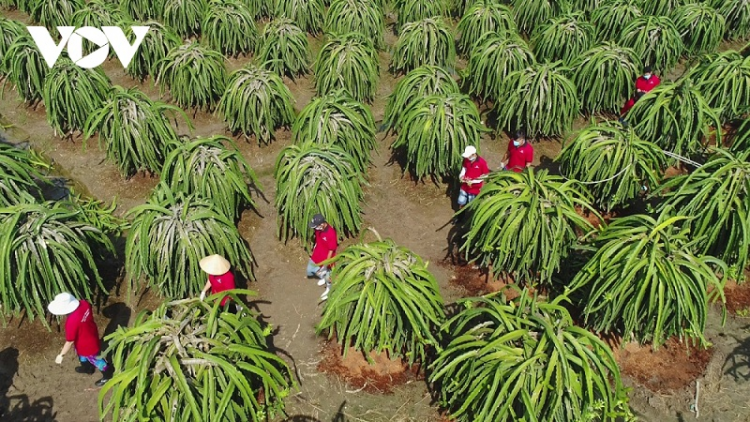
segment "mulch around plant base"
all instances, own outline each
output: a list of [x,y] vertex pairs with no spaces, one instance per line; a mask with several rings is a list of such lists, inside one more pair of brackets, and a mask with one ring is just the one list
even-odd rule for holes
[[[724,291],[728,316],[736,316],[745,317],[750,316],[750,281],[739,284],[733,281],[728,281],[725,286]],[[746,274],[746,278],[750,280],[750,276]]]
[[[576,213],[586,219],[595,229],[600,227],[603,223],[601,222],[608,223],[612,220],[611,219],[617,216],[615,213],[606,213],[602,214],[603,221],[599,219],[596,215],[588,210],[584,210],[581,206],[575,206]],[[583,231],[580,235],[584,235]]]
[[334,341],[330,341],[323,344],[322,354],[323,358],[316,368],[322,372],[338,377],[353,389],[367,392],[384,394],[392,392],[394,387],[405,384],[410,381],[423,380],[423,374],[417,365],[410,366],[399,358],[392,359],[385,353],[370,352],[369,356],[373,363],[368,362],[363,353],[351,347],[347,350],[346,358],[342,356],[342,349],[340,344]]
[[675,167],[677,166],[669,166],[665,171],[663,175],[663,179],[668,179],[677,176],[687,174],[687,169],[683,166]]
[[695,347],[681,342],[676,338],[671,338],[654,352],[651,344],[640,345],[634,342],[627,343],[623,346],[619,345],[619,339],[615,340],[609,339],[608,341],[623,376],[628,376],[636,382],[650,390],[659,393],[671,393],[685,388],[705,373],[714,351],[712,348],[706,349],[699,346]]
[[[507,286],[515,284],[515,281],[509,276],[502,278],[495,279],[485,271],[479,269],[470,264],[464,265],[450,265],[444,264],[453,270],[454,276],[450,278],[450,283],[465,290],[468,296],[480,296],[497,292],[504,289]],[[512,300],[520,295],[514,289],[506,289],[505,294],[508,300]]]

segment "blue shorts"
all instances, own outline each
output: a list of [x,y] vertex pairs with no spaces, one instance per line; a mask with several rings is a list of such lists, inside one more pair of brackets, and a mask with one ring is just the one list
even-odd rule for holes
[[477,195],[469,194],[462,189],[460,189],[459,192],[458,201],[458,205],[460,206],[464,206],[473,200],[476,196]]
[[98,369],[103,372],[107,369],[108,365],[106,361],[102,358],[98,356],[79,356],[79,360],[83,363],[88,362],[95,366]]

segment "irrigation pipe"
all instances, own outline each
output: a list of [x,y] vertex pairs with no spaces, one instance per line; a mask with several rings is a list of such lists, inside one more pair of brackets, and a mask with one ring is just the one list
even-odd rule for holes
[[[662,150],[662,153],[669,157],[674,158],[678,160],[698,168],[702,167],[703,165],[687,158],[665,150]],[[624,173],[634,163],[631,163],[616,174],[609,178],[603,180],[586,182],[579,181],[579,183],[586,185],[590,185],[604,183],[612,180],[618,177]],[[567,180],[571,180],[563,175],[562,177]]]
[[[580,183],[586,185],[590,185],[604,183],[612,180],[618,177],[624,173],[631,167],[633,163],[632,163],[630,164],[629,164],[624,168],[616,174],[608,178],[603,180],[586,182],[578,181]],[[570,179],[562,175],[564,179],[569,181],[575,179]]]
[[695,406],[696,412],[696,419],[699,419],[699,409],[698,404],[699,400],[700,388],[700,381],[697,381],[696,388]]
[[[608,178],[603,180],[586,182],[579,181],[575,179],[570,179],[563,175],[561,175],[565,180],[569,181],[574,180],[580,183],[585,185],[589,185],[603,183],[610,181],[620,176],[624,173],[631,167],[633,163],[631,163],[624,168],[616,174]],[[489,175],[483,175],[471,181],[473,183],[477,183],[483,181]]]
[[691,165],[697,168],[704,166],[700,164],[685,157],[683,157],[672,152],[664,150],[662,150],[663,153],[669,157],[674,158],[678,160]]

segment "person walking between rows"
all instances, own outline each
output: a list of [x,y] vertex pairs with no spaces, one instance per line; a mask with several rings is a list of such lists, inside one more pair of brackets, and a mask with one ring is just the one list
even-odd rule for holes
[[534,152],[533,146],[526,140],[526,134],[522,131],[517,131],[514,139],[509,142],[507,150],[502,160],[500,169],[509,170],[520,173],[526,168],[531,166],[533,160]]
[[76,367],[75,371],[79,373],[92,374],[98,369],[103,375],[101,379],[94,384],[100,388],[113,377],[114,367],[101,356],[101,344],[97,326],[94,320],[91,304],[85,300],[79,300],[66,291],[57,295],[52,302],[48,305],[48,309],[53,315],[66,316],[65,323],[65,343],[54,363],[61,364],[64,356],[73,346],[80,362],[80,366]]
[[458,199],[459,208],[463,208],[478,195],[484,182],[481,177],[490,172],[487,164],[483,157],[478,156],[475,146],[467,146],[462,155],[463,159],[462,169],[459,175],[459,179],[461,183]]
[[647,93],[655,88],[660,85],[660,78],[653,74],[651,66],[645,66],[643,75],[637,78],[635,85],[637,92]]
[[[201,270],[208,274],[208,279],[200,294],[200,300],[202,301],[206,298],[206,293],[211,290],[212,295],[224,291],[231,290],[236,288],[235,278],[231,270],[231,264],[221,255],[215,254],[202,258],[199,262],[199,266]],[[225,307],[231,299],[228,295],[224,295],[219,306]]]
[[315,242],[310,260],[307,265],[307,278],[319,277],[318,285],[321,286],[325,285],[325,290],[320,297],[321,300],[326,300],[331,287],[330,272],[330,264],[323,266],[319,264],[335,256],[338,245],[338,239],[336,230],[328,223],[322,214],[315,214],[308,226],[315,230]]

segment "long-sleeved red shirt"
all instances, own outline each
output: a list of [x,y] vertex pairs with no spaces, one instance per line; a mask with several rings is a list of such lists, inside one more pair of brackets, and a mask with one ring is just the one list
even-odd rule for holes
[[658,76],[652,75],[648,80],[642,76],[636,79],[636,91],[649,92],[660,84],[660,80]]

